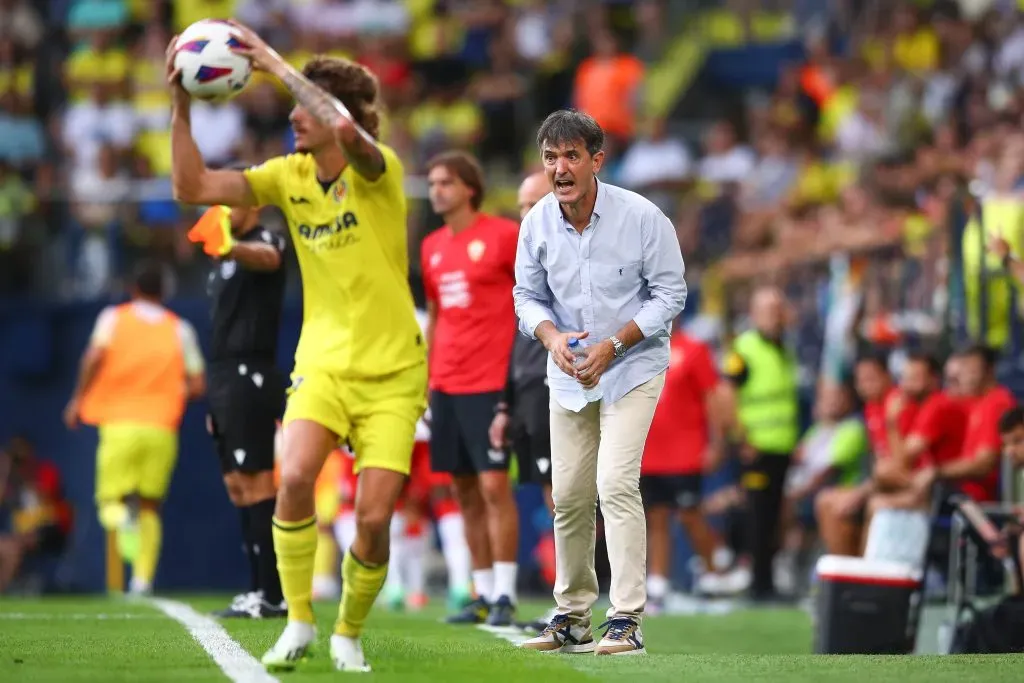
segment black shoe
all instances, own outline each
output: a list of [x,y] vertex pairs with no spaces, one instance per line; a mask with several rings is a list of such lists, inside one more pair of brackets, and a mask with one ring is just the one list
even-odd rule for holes
[[248,619],[279,618],[287,616],[287,605],[283,602],[277,605],[273,605],[263,600],[261,592],[252,592],[236,596],[228,608],[214,613],[214,616],[222,618],[239,618]]
[[213,616],[224,618],[252,618],[251,612],[258,603],[262,601],[262,596],[257,590],[252,592],[244,593],[237,595],[233,598],[231,605],[227,608],[222,610],[213,612]]
[[283,601],[275,605],[262,600],[259,607],[259,617],[253,617],[256,618],[270,619],[277,618],[286,618],[288,614],[287,602]]
[[486,620],[487,626],[500,627],[512,626],[514,622],[515,612],[515,607],[508,596],[501,596],[491,607],[490,612]]
[[491,607],[489,603],[481,596],[472,601],[460,612],[446,618],[446,623],[453,624],[483,624],[488,618]]

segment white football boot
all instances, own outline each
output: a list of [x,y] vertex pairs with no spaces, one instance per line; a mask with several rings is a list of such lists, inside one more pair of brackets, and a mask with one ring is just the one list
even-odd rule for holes
[[371,668],[366,662],[359,638],[351,638],[334,633],[330,640],[330,654],[336,670],[350,672],[370,672]]
[[282,634],[272,648],[266,652],[262,658],[262,663],[268,671],[293,671],[298,663],[306,658],[316,639],[316,630],[314,625],[305,622],[289,621]]

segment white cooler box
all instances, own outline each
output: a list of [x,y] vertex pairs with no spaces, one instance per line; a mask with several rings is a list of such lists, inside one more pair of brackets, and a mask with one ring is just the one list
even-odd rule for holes
[[819,559],[816,568],[818,579],[815,606],[815,634],[814,653],[819,654],[905,654],[913,651],[916,629],[916,618],[911,619],[911,612],[920,598],[922,572],[909,564],[844,556],[826,555]]

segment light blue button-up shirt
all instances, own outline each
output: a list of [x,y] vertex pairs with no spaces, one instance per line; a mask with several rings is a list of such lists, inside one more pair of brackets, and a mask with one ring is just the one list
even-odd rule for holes
[[[588,331],[584,345],[607,339],[633,319],[645,338],[610,365],[600,381],[604,403],[613,403],[638,386],[654,378],[669,367],[669,327],[684,307],[687,292],[684,276],[684,265],[675,230],[669,219],[650,201],[631,191],[599,182],[594,212],[590,223],[581,234],[566,220],[553,193],[546,196],[523,218],[515,265],[516,283],[513,292],[521,331],[532,338],[539,323],[550,320],[561,331]],[[581,384],[558,368],[549,355],[547,374],[552,395],[561,407],[578,412],[586,406]]]

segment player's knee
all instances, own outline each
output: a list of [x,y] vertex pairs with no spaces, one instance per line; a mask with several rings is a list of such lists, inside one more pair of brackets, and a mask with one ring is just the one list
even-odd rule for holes
[[287,497],[305,496],[312,497],[318,472],[302,466],[298,463],[291,463],[282,467],[280,475],[280,492]]
[[478,477],[456,477],[454,485],[454,489],[456,497],[461,508],[469,515],[469,511],[474,510],[482,510],[483,505],[483,501],[480,483]]
[[386,538],[389,532],[391,520],[391,513],[385,506],[374,504],[357,506],[355,513],[357,532],[359,536],[369,539],[377,539]]
[[480,492],[484,502],[488,507],[499,506],[504,504],[513,498],[507,475],[503,473],[499,474],[493,473],[489,473],[480,477]]
[[145,510],[157,512],[160,509],[162,500],[151,498],[139,498],[139,506],[140,510]]

